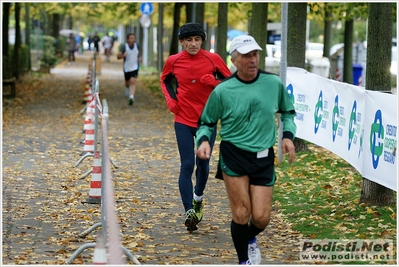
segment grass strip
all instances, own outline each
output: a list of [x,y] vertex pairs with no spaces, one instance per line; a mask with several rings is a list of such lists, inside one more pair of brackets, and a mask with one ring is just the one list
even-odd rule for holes
[[[307,239],[338,239],[343,240],[386,239],[393,240],[395,260],[396,256],[397,223],[396,204],[380,207],[367,205],[359,202],[363,177],[348,163],[336,155],[323,148],[309,144],[309,151],[297,153],[295,161],[291,166],[286,160],[276,165],[277,177],[274,196],[274,204],[296,231],[300,232]],[[363,264],[370,262],[351,262],[351,264]]]

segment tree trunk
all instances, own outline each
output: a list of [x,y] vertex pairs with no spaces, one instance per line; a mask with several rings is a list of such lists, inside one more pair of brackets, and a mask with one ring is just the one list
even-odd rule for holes
[[21,39],[20,20],[20,3],[15,3],[15,35],[14,54],[13,58],[14,64],[14,75],[17,80],[19,77],[19,55],[21,44]]
[[194,3],[186,3],[184,4],[186,8],[186,22],[196,22],[194,21],[195,19],[195,14],[193,12],[194,8],[195,9],[194,5],[196,4]]
[[[307,9],[307,3],[288,3],[287,40],[287,66],[293,67],[297,67],[305,69],[306,43],[306,31]],[[295,138],[294,141],[295,149],[297,152],[302,151],[307,151],[308,149],[307,144],[305,140],[299,138]]]
[[[30,20],[30,7],[28,3],[25,3],[25,44],[29,49],[29,55],[30,55],[30,31],[31,27]],[[29,56],[28,63],[28,69],[30,72],[31,68],[31,57]]]
[[353,32],[354,20],[352,19],[348,19],[350,20],[345,20],[344,41],[344,59],[343,78],[343,82],[350,83],[348,84],[353,84],[353,69],[352,65],[353,61],[353,52],[352,54],[353,48]]
[[48,31],[49,26],[47,25],[49,25],[46,12],[44,9],[40,9],[41,18],[43,19],[43,25],[42,30],[43,28],[43,34],[45,35],[49,35],[49,29]]
[[138,26],[138,36],[140,36],[140,45],[143,50],[144,44],[144,29],[141,25],[141,23],[138,23],[137,28]]
[[60,37],[59,32],[61,29],[61,16],[59,13],[55,13],[51,15],[51,16],[52,25],[51,34],[55,39],[55,51],[56,55],[62,55],[62,51],[60,48]]
[[193,21],[200,24],[203,26],[204,30],[207,34],[207,36],[206,41],[202,43],[202,48],[209,51],[210,49],[210,35],[208,35],[209,32],[205,24],[204,17],[205,8],[205,4],[203,3],[199,3],[199,2],[195,4],[195,21]]
[[46,18],[46,23],[44,29],[45,27],[45,35],[54,36],[53,33],[54,35],[53,30],[54,32],[53,23],[53,16],[48,14],[45,12],[44,11],[44,15]]
[[196,3],[187,3],[183,4],[186,6],[186,22],[194,22],[203,25],[204,21],[204,15],[205,7],[205,3],[201,3],[200,2]]
[[202,25],[204,24],[204,19],[205,7],[205,3],[201,3],[199,2],[195,4],[195,21],[193,22],[196,22]]
[[396,199],[395,198],[394,193],[395,192],[390,189],[378,184],[363,177],[361,194],[359,203],[364,203],[371,206],[383,206],[396,203]]
[[60,14],[56,13],[55,12],[52,16],[52,26],[53,24],[52,31],[52,36],[56,39],[58,40],[59,38],[59,31],[61,30],[60,25],[61,20],[60,19]]
[[288,4],[287,39],[287,66],[294,67],[305,68],[306,42],[306,31],[307,9],[307,3],[290,3]]
[[66,28],[69,29],[73,29],[73,20],[71,16],[69,15],[66,19]]
[[391,91],[391,85],[390,81],[391,77],[390,70],[391,60],[392,38],[392,21],[389,19],[380,19],[383,18],[391,18],[392,12],[392,3],[370,3],[369,12],[367,47],[366,78],[366,89],[378,91]]
[[164,63],[163,58],[163,40],[163,22],[164,4],[159,2],[158,7],[159,14],[158,19],[158,25],[157,34],[158,44],[157,48],[158,58],[158,72],[161,73],[163,68]]
[[2,36],[3,44],[3,58],[8,58],[9,54],[9,34],[8,36],[9,30],[9,20],[11,3],[3,3],[3,26],[2,28],[3,32]]
[[251,33],[263,50],[259,52],[260,59],[259,60],[259,67],[261,70],[265,70],[266,42],[267,44],[267,34],[268,11],[268,3],[253,3],[252,6],[251,32]]
[[[378,91],[378,90],[389,91],[391,90],[390,79],[390,73],[389,69],[391,60],[392,32],[392,5],[391,3],[369,3],[368,35],[366,73],[366,89]],[[362,191],[361,189],[360,203],[364,203],[370,205],[382,206],[391,204],[396,202],[394,191],[367,179],[363,176]],[[390,18],[388,19],[380,19],[382,18]]]
[[218,3],[218,17],[216,35],[216,53],[219,54],[226,62],[227,54],[226,48],[227,40],[227,27],[228,7],[228,3]]
[[148,45],[147,49],[148,53],[148,66],[156,67],[155,66],[154,50],[153,46],[154,40],[154,33],[152,25],[153,25],[152,18],[150,15],[151,26],[148,29]]
[[330,53],[329,53],[331,46],[331,42],[332,30],[331,25],[332,27],[332,15],[331,8],[328,3],[325,3],[325,11],[324,30],[324,40],[323,57],[331,58],[330,57]]
[[170,55],[172,55],[178,53],[179,43],[178,37],[178,33],[180,25],[180,15],[181,9],[184,4],[182,3],[175,3],[174,7],[173,24],[173,31],[170,49]]

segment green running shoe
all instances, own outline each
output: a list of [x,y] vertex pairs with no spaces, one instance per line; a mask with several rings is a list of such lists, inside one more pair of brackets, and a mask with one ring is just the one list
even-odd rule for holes
[[199,221],[198,218],[194,209],[190,209],[186,211],[185,225],[186,227],[191,229],[196,227],[195,226],[198,224]]
[[203,205],[202,200],[196,201],[197,200],[193,200],[193,209],[194,209],[198,219],[198,222],[201,222],[203,217]]

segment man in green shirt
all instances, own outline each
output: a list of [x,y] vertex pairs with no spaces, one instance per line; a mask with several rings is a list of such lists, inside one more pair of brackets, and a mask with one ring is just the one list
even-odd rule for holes
[[218,85],[211,94],[204,109],[199,121],[199,127],[196,134],[197,156],[203,159],[210,158],[211,151],[209,141],[215,125],[220,120],[221,124],[220,135],[222,139],[220,146],[220,157],[216,177],[224,180],[232,211],[231,234],[240,264],[260,264],[260,251],[257,244],[256,236],[264,230],[269,223],[272,206],[273,187],[275,182],[274,159],[274,153],[273,146],[276,141],[276,113],[280,113],[283,126],[282,152],[289,154],[289,162],[292,163],[295,155],[295,148],[293,142],[296,132],[296,126],[294,122],[295,110],[288,93],[280,78],[276,75],[259,70],[259,53],[260,47],[252,36],[244,35],[234,38],[230,46],[231,60],[238,70],[232,76]]

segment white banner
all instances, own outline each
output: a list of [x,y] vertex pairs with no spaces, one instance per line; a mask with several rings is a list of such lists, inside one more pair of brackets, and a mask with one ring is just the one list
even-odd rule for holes
[[287,90],[291,95],[297,114],[295,121],[297,128],[297,137],[311,142],[327,149],[341,157],[359,171],[366,178],[396,191],[397,183],[396,179],[397,171],[396,157],[397,107],[397,95],[369,91],[361,87],[328,79],[299,68],[288,67],[287,72]]
[[366,99],[367,115],[364,121],[364,153],[363,176],[382,185],[392,189],[396,189],[397,181],[397,167],[396,158],[397,136],[397,97],[398,96],[371,91],[367,91]]

